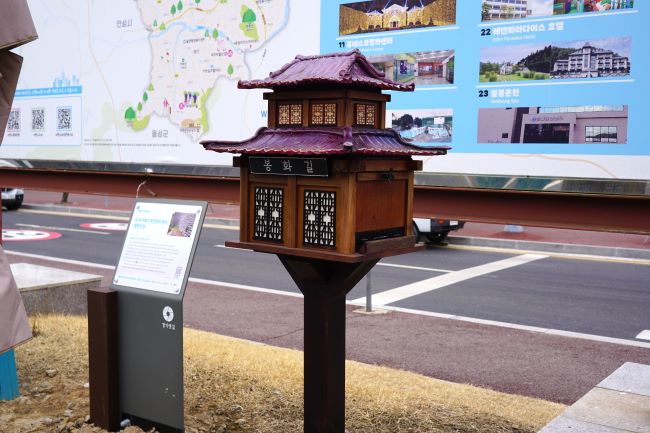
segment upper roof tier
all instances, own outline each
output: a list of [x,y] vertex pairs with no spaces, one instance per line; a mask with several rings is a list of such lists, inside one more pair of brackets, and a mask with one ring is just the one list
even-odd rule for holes
[[260,128],[254,136],[246,140],[237,142],[219,141],[201,141],[206,150],[247,155],[281,155],[304,156],[324,155],[328,156],[337,155],[341,156],[348,155],[387,156],[399,157],[419,155],[425,156],[444,155],[450,148],[446,146],[435,146],[421,147],[405,141],[393,130],[389,129],[381,130],[375,129],[342,127],[344,128],[296,128],[278,129]]
[[404,84],[387,79],[384,73],[375,68],[359,50],[355,49],[351,51],[311,56],[303,56],[299,55],[291,62],[285,65],[280,69],[270,74],[267,78],[260,80],[239,81],[238,87],[244,89],[260,88],[277,89],[317,85],[346,85],[353,87],[369,88],[383,90],[414,91],[414,83]]

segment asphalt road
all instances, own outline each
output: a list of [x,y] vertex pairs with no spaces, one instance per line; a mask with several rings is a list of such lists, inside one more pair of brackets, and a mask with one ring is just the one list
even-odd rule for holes
[[[568,331],[633,340],[640,332],[650,329],[650,264],[579,260],[538,255],[492,252],[439,247],[412,254],[385,259],[372,271],[373,302],[390,306]],[[81,223],[106,223],[110,220],[17,211],[3,213],[3,228],[11,230],[31,230],[57,232],[62,236],[50,240],[5,242],[6,250],[115,266],[118,259],[125,232],[83,228]],[[205,227],[202,233],[191,276],[197,278],[297,293],[297,288],[275,256],[247,251],[224,248],[223,242],[237,238],[237,231]],[[365,294],[366,282],[362,281],[348,296],[349,300],[361,299]]]

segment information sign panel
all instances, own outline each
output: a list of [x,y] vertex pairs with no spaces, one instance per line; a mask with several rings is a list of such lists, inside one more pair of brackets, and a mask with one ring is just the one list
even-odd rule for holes
[[118,291],[118,342],[120,410],[123,418],[147,430],[153,427],[162,432],[182,432],[184,428],[183,379],[183,315],[182,300],[207,207],[205,202],[148,199],[136,201],[114,277],[112,288]]
[[205,211],[203,204],[187,204],[152,201],[137,201],[128,229],[120,258],[114,275],[113,284],[168,294],[179,294],[183,286],[193,250]]

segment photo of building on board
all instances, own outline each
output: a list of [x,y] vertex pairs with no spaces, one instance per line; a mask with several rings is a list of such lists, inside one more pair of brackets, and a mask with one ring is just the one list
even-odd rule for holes
[[553,5],[553,15],[559,15],[594,12],[604,12],[625,9],[630,9],[634,7],[634,0],[554,0]]
[[413,82],[417,86],[426,86],[446,84],[453,84],[454,80],[454,50],[442,50],[438,51],[434,51],[368,56],[368,59],[376,68],[385,73],[387,78],[404,83],[409,83]]
[[478,111],[478,143],[547,143],[570,144],[605,143],[627,144],[628,116],[628,105],[580,105],[577,106],[537,107],[485,108]]
[[400,134],[401,137],[418,145],[425,146],[428,144],[443,143],[450,143],[452,140],[453,121],[452,123],[453,109],[406,109],[402,110],[389,110],[386,120],[391,122],[388,126]]
[[489,21],[534,18],[556,15],[576,14],[594,12],[603,12],[634,8],[634,0],[482,0],[481,21]]
[[631,38],[626,37],[595,40],[591,41],[577,41],[557,42],[552,45],[536,44],[526,44],[503,47],[492,47],[482,48],[480,52],[480,82],[508,82],[512,81],[581,78],[618,77],[630,75],[631,65],[630,57],[631,49]]
[[374,0],[343,4],[339,5],[339,36],[364,33],[453,25],[456,23],[456,0]]
[[529,18],[552,15],[553,7],[553,0],[482,0],[481,21],[488,21]]

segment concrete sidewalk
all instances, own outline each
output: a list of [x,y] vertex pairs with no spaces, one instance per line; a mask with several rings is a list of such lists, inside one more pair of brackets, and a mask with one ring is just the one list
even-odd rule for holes
[[633,432],[650,433],[650,366],[627,362],[594,388],[538,433],[628,433]]
[[[463,229],[451,233],[448,239],[449,244],[525,250],[574,254],[583,254],[600,256],[650,260],[650,236],[645,235],[531,227],[520,227],[521,231],[510,231],[503,225],[467,222]],[[24,209],[30,209],[60,212],[94,214],[120,216],[130,216],[135,198],[117,197],[83,194],[70,194],[67,203],[61,203],[62,193],[31,191],[25,191]],[[209,222],[223,225],[238,226],[239,205],[210,204],[208,210]]]

